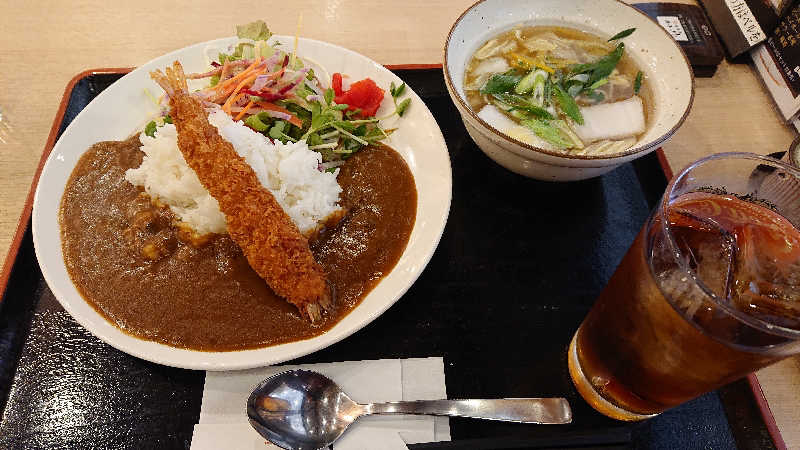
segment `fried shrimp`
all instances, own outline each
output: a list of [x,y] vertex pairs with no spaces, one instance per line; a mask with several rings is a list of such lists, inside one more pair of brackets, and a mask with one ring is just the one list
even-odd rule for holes
[[207,113],[201,100],[189,94],[182,66],[177,61],[165,70],[166,74],[158,70],[149,74],[162,87],[170,99],[171,114],[178,132],[178,146],[187,163],[196,173],[202,184],[217,201],[226,218],[228,231],[232,239],[240,246],[250,265],[267,283],[274,292],[296,306],[305,317],[317,324],[322,318],[323,311],[333,308],[333,300],[322,268],[314,259],[306,239],[268,190],[261,185],[253,169],[237,154],[232,145],[221,137],[216,128],[208,122]]

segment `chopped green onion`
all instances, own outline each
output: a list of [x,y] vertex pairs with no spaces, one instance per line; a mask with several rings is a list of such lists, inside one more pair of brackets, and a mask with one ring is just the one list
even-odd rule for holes
[[579,149],[584,149],[584,144],[567,122],[563,120],[551,121],[551,125],[559,129],[563,135],[569,138],[573,143],[572,147]]
[[534,77],[533,93],[531,97],[536,106],[543,107],[545,103],[545,92],[547,83],[549,79],[549,75],[546,71],[540,70],[536,70]]
[[[525,76],[518,82],[514,88],[514,92],[517,94],[524,94],[528,93],[533,90],[535,85],[537,76],[540,71],[538,70],[533,70]],[[543,70],[540,72],[544,72]]]
[[608,41],[609,42],[616,40],[622,39],[631,35],[636,29],[637,28],[631,28],[624,30],[611,37]]
[[536,135],[559,148],[569,148],[572,144],[565,140],[558,129],[543,121],[537,119],[521,120],[521,124],[532,130]]
[[634,85],[634,94],[638,95],[639,91],[640,91],[643,79],[643,72],[639,70],[635,78]]
[[589,86],[587,90],[593,90],[598,88],[608,83],[609,79],[607,77],[596,81]]
[[573,74],[578,74],[589,73],[591,74],[587,82],[590,84],[600,79],[608,77],[611,74],[621,58],[624,51],[624,43],[620,42],[614,50],[605,56],[592,63],[575,65],[570,68],[570,72]]
[[583,126],[584,122],[583,117],[578,106],[572,97],[558,84],[554,84],[553,89],[553,93],[561,111],[577,123]]
[[495,74],[488,80],[480,92],[483,94],[492,94],[508,92],[512,90],[521,79],[522,77],[518,75],[506,73],[507,74]]
[[[531,114],[538,117],[550,120],[555,118],[548,111],[532,103],[527,99],[521,96],[505,93],[491,95],[500,102],[502,108],[513,116],[521,119],[526,118]],[[515,110],[520,110],[530,114],[519,115],[514,113]]]
[[573,84],[567,87],[567,93],[573,98],[580,94],[580,93],[584,88],[583,84],[579,83],[575,84]]

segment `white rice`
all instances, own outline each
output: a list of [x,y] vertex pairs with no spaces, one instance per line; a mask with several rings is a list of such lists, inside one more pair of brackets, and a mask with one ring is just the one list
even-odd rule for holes
[[[222,137],[232,143],[234,148],[254,170],[261,184],[269,190],[302,233],[306,234],[312,231],[331,214],[341,209],[338,203],[341,189],[336,180],[338,169],[333,173],[318,171],[322,155],[309,149],[305,141],[283,144],[277,141],[273,144],[267,137],[248,128],[240,121],[235,123],[231,117],[221,110],[216,110],[209,115],[209,122],[216,127]],[[132,184],[144,187],[146,193],[169,206],[179,219],[200,234],[212,233],[226,233],[226,222],[217,202],[202,185],[194,172],[189,168],[177,146],[177,133],[173,124],[168,124],[158,128],[154,138],[140,134],[141,149],[145,154],[141,167],[127,170],[125,177]]]

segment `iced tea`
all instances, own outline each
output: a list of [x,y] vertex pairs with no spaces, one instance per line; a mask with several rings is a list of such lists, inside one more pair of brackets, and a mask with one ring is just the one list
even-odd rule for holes
[[[662,204],[646,224],[577,332],[570,346],[569,369],[576,386],[584,398],[602,413],[621,420],[638,420],[661,412],[716,388],[800,350],[800,232],[778,206],[748,193],[744,195],[706,187],[693,188],[685,184],[678,189],[673,181]],[[795,211],[783,208],[792,218]]]

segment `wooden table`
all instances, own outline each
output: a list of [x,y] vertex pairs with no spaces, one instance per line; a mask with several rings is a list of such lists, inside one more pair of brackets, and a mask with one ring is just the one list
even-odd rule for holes
[[[232,0],[224,2],[197,1],[190,3],[144,0],[111,4],[99,1],[49,2],[20,2],[0,0],[0,29],[4,33],[0,45],[0,107],[14,127],[10,142],[0,145],[0,255],[7,254],[54,116],[66,84],[75,74],[88,68],[137,66],[155,57],[193,43],[231,35],[235,25],[244,21],[243,17],[264,18],[276,34],[294,34],[299,11],[303,11],[302,35],[344,46],[385,64],[441,63],[443,43],[452,23],[474,0],[411,0],[403,1],[307,0],[261,3]],[[796,133],[784,123],[751,66],[723,63],[713,78],[697,78],[694,108],[684,125],[663,148],[670,164],[675,171],[696,159],[715,152],[748,151],[764,154],[786,149]],[[790,359],[757,373],[777,423],[789,448],[800,448],[800,358]]]

